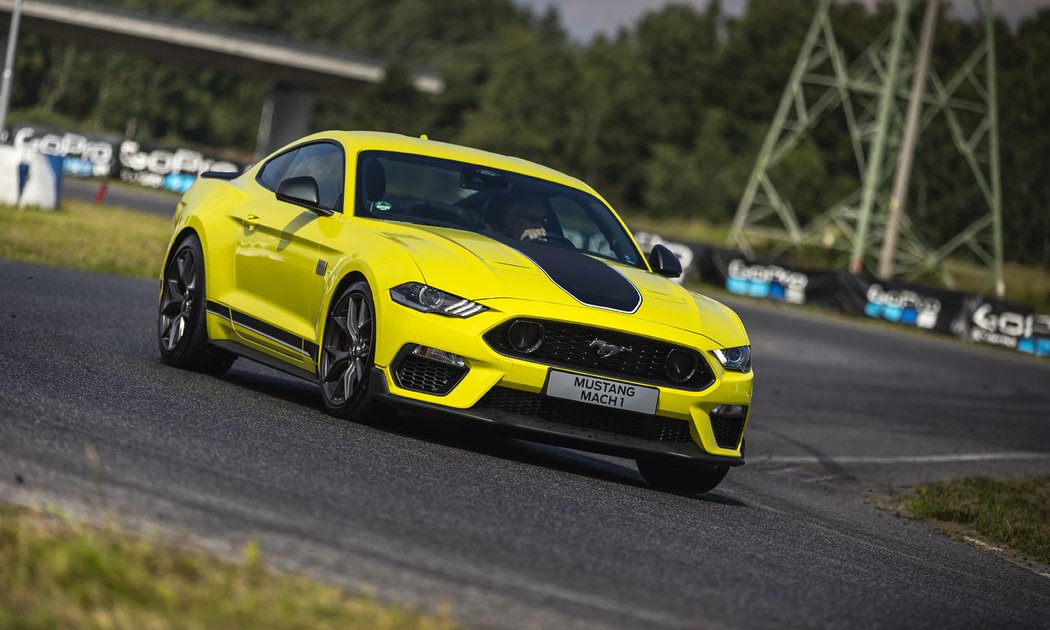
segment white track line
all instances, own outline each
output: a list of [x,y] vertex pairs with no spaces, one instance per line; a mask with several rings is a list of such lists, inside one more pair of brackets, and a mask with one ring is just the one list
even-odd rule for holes
[[1024,561],[1019,561],[1002,548],[991,545],[973,537],[964,535],[963,538],[968,542],[978,547],[987,551],[992,552],[1004,558],[1008,561],[1026,570],[1029,570],[1045,578],[1050,578],[1050,573],[1040,571],[1037,567],[1046,565]]
[[1001,553],[1005,551],[1001,548],[990,545],[978,539],[974,538],[970,536],[963,536],[964,539],[973,544],[980,547],[990,551],[999,552]]
[[991,461],[1026,460],[1050,458],[1050,453],[1022,452],[993,452],[991,453],[965,453],[907,456],[839,456],[820,458],[813,456],[779,456],[775,455],[754,457],[750,461],[756,463],[796,464],[813,464],[824,463],[847,464],[926,464]]

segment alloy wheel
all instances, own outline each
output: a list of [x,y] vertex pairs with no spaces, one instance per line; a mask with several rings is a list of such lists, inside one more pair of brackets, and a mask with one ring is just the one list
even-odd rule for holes
[[166,270],[160,312],[160,327],[161,345],[168,352],[173,351],[182,339],[189,325],[189,320],[197,303],[197,284],[196,263],[193,253],[188,247],[178,252]]
[[353,400],[364,387],[372,349],[374,318],[368,301],[362,293],[353,291],[343,295],[331,312],[326,330],[320,369],[324,394],[333,405],[343,405]]

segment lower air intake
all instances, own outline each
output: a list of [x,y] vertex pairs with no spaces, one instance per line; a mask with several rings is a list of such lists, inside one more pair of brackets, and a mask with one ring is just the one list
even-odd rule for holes
[[597,430],[650,441],[687,443],[691,441],[688,421],[652,416],[559,399],[502,387],[494,387],[475,405],[474,409],[486,409],[535,418],[572,427]]
[[722,448],[731,449],[736,449],[739,445],[745,422],[745,417],[741,416],[722,416],[712,415],[711,420],[712,428],[717,445]]
[[406,354],[397,365],[394,374],[398,385],[404,389],[437,395],[444,395],[450,392],[466,373],[467,369],[450,365],[410,354]]

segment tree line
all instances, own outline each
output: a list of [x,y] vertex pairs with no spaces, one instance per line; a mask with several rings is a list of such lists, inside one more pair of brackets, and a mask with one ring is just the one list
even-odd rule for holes
[[[750,0],[741,16],[726,16],[718,0],[703,9],[670,3],[614,33],[580,43],[569,37],[556,10],[536,12],[507,0],[297,0],[107,0],[118,8],[275,34],[282,38],[378,56],[390,62],[385,80],[354,93],[321,93],[313,123],[317,129],[380,129],[450,141],[516,155],[558,168],[592,183],[617,209],[659,216],[695,216],[717,223],[731,220],[817,4],[817,0]],[[25,34],[20,45],[13,96],[14,120],[134,137],[236,149],[248,154],[254,148],[261,105],[272,86],[271,80]],[[996,25],[1006,253],[1010,259],[1050,266],[1050,179],[1043,174],[1050,156],[1050,71],[1050,10],[1041,10],[1012,29],[1000,20]],[[985,207],[962,159],[935,125],[920,142],[909,207],[922,233],[935,243],[947,240]],[[840,127],[815,133],[782,168],[780,185],[804,222],[840,198],[858,181],[851,143]],[[831,20],[848,57],[856,56],[893,20],[891,4],[835,3]],[[948,73],[981,40],[983,27],[944,13],[938,25],[934,62]],[[436,69],[447,83],[439,96],[419,95],[409,87],[410,68],[418,65]]]

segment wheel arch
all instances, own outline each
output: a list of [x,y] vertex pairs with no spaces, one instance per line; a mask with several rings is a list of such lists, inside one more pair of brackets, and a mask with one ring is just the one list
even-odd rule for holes
[[160,270],[160,277],[162,281],[164,273],[179,245],[189,236],[195,236],[200,244],[202,252],[205,275],[205,282],[206,288],[209,284],[210,265],[208,263],[208,252],[209,250],[203,227],[195,217],[191,216],[177,228],[169,242],[163,265]]
[[[196,236],[201,245],[202,251],[204,250],[204,244],[199,233],[193,227],[185,226],[175,234],[170,241],[163,263],[159,271],[160,290],[163,294],[164,277],[167,269],[179,245],[190,235]],[[205,286],[207,286],[207,271],[208,267],[205,263]]]
[[362,270],[358,269],[351,269],[345,271],[334,284],[333,288],[326,292],[319,315],[320,321],[318,328],[318,338],[316,342],[319,346],[323,346],[326,329],[330,312],[337,297],[349,286],[358,281],[365,281],[369,286],[373,293],[373,301],[375,301],[375,290],[372,282]]
[[[374,292],[374,287],[372,287],[372,283],[363,271],[354,269],[349,271],[342,276],[336,285],[332,293],[332,297],[341,293],[345,288],[358,281],[365,281]],[[331,297],[328,306],[331,307]],[[373,294],[373,299],[376,297]]]
[[[197,237],[200,242],[201,238],[196,229],[190,226],[186,226],[172,237],[170,242],[161,271],[162,278],[164,271],[170,263],[176,249],[188,236],[192,235]],[[202,247],[203,250],[203,241],[201,241]]]

